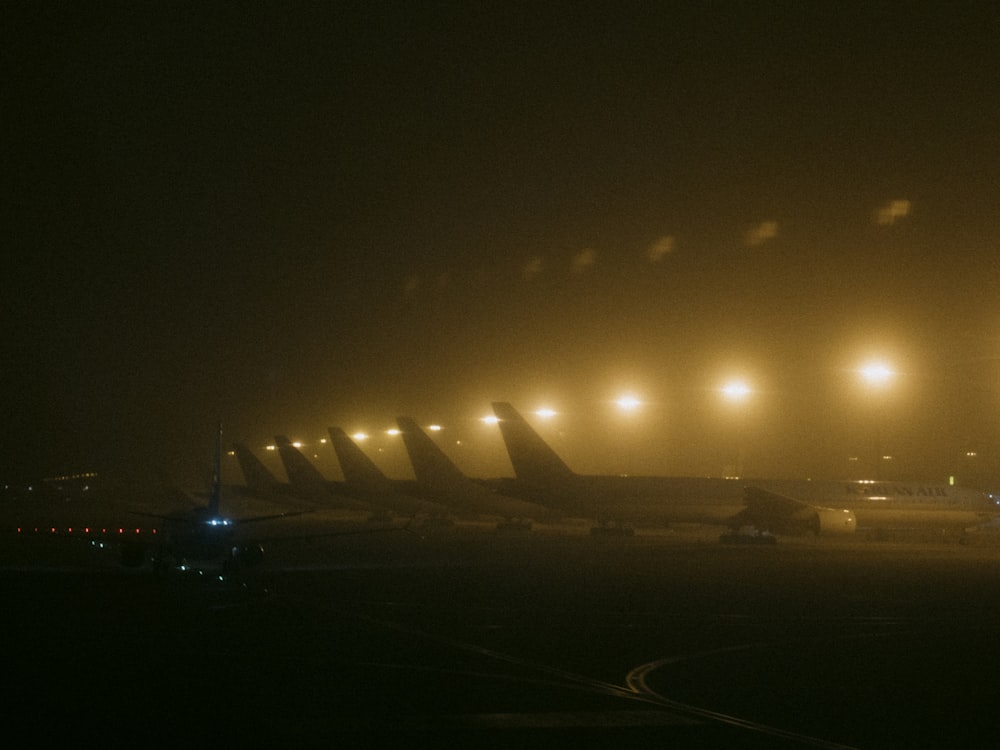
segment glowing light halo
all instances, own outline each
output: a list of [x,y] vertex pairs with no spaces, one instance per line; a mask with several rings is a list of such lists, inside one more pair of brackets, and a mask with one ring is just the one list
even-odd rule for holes
[[749,385],[745,382],[741,380],[731,380],[721,387],[720,391],[727,400],[738,402],[746,400],[753,392]]
[[624,412],[635,412],[641,407],[642,403],[639,398],[631,394],[624,394],[618,397],[614,402],[619,409]]
[[885,385],[895,376],[895,372],[886,363],[879,361],[872,361],[860,367],[857,372],[868,385],[880,387]]

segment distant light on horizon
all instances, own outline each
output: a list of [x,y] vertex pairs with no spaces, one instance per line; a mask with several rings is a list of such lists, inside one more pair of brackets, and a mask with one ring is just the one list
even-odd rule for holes
[[547,407],[543,407],[535,411],[535,415],[543,419],[548,419],[556,415],[557,413],[555,410]]
[[861,367],[858,372],[867,383],[874,386],[882,386],[889,382],[895,374],[889,366],[882,362],[871,362]]
[[636,411],[641,406],[642,402],[636,397],[630,394],[626,394],[619,397],[614,403],[623,411],[629,412]]
[[367,439],[368,435],[363,432],[357,432],[351,435],[352,439],[359,441],[363,441]]
[[752,393],[752,389],[744,382],[739,380],[735,380],[727,383],[720,389],[722,394],[730,401],[743,401]]
[[401,431],[397,428],[390,428],[386,430],[386,434],[392,436],[396,436],[401,434]]
[[435,432],[440,431],[442,430],[442,426],[438,424],[432,424],[428,426],[428,430],[431,431]]
[[499,418],[494,415],[487,415],[489,416],[482,417],[480,421],[481,421],[485,424],[491,425],[498,424]]

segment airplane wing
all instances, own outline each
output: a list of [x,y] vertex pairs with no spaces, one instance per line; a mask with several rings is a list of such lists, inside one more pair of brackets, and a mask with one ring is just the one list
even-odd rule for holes
[[[315,512],[312,508],[307,510],[291,511],[267,515],[242,518],[225,519],[225,525],[231,525],[233,526],[297,516]],[[167,521],[171,521],[185,523],[195,523],[197,519],[192,518],[190,514],[186,515],[180,515],[176,514],[170,515],[159,514],[137,511],[129,511],[130,515],[135,515],[160,519]]]
[[307,510],[291,511],[261,516],[257,516],[245,518],[237,518],[231,520],[234,525],[240,525],[278,519],[286,518],[313,513],[315,509],[305,509]]
[[287,535],[279,535],[253,540],[263,544],[270,544],[305,541],[337,537],[367,535],[386,532],[399,531],[414,534],[421,537],[419,533],[410,528],[410,523],[400,525],[366,526],[359,526],[355,528],[342,528],[325,532]]
[[823,534],[852,533],[856,530],[856,519],[853,512],[847,509],[826,508],[818,506],[756,486],[747,486],[744,490],[744,500],[745,508],[733,520],[734,526],[749,525],[761,530],[782,534],[823,533]]

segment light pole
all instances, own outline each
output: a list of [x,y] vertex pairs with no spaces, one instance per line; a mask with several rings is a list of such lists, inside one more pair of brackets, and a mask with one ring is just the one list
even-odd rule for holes
[[869,396],[875,404],[873,408],[874,414],[873,438],[874,442],[874,480],[880,480],[882,459],[881,436],[881,426],[884,415],[884,399],[877,397],[877,393],[885,390],[895,374],[891,367],[880,361],[872,361],[859,368],[858,373],[867,386]]
[[[627,417],[631,417],[639,411],[643,404],[639,398],[631,394],[623,394],[616,399],[614,403],[620,412]],[[634,472],[634,459],[635,445],[637,438],[635,434],[634,425],[631,425],[627,436],[622,438],[626,448],[625,474],[629,475]]]
[[741,380],[730,380],[719,390],[726,400],[736,405],[737,409],[737,445],[736,468],[735,474],[738,478],[743,476],[744,464],[745,404],[753,392],[750,386]]

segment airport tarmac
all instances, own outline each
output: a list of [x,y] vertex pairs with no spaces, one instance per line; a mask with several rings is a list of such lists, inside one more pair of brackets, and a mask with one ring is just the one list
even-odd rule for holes
[[708,534],[640,534],[631,538],[592,538],[579,528],[544,528],[525,534],[498,534],[486,525],[415,533],[401,531],[272,544],[265,563],[241,581],[121,571],[105,563],[69,565],[77,551],[50,565],[44,546],[15,544],[2,554],[0,590],[4,600],[5,692],[8,716],[38,741],[94,738],[111,745],[276,744],[396,747],[401,743],[456,747],[616,747],[652,743],[670,747],[994,747],[1000,726],[993,707],[1000,684],[1000,546],[782,540],[777,546],[722,546]]

